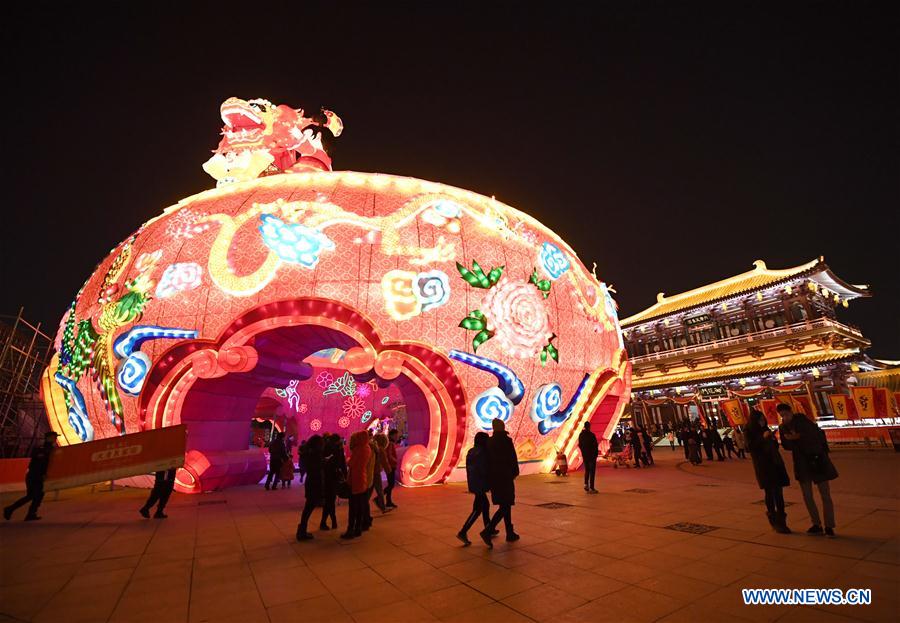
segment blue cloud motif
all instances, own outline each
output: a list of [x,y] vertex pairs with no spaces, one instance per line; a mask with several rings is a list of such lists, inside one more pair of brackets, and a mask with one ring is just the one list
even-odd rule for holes
[[130,396],[138,396],[141,390],[146,377],[151,367],[151,362],[148,356],[139,350],[129,355],[120,365],[117,374],[117,380],[124,393]]
[[295,263],[310,269],[315,268],[319,260],[319,256],[322,251],[335,249],[335,243],[319,230],[299,224],[288,224],[271,214],[264,214],[260,217],[262,224],[259,229],[265,244],[277,254],[280,259],[286,262]]
[[569,270],[571,263],[565,254],[555,245],[549,242],[544,242],[542,245],[538,255],[538,261],[543,271],[553,280],[560,278],[563,274]]
[[514,409],[514,405],[498,387],[492,387],[475,397],[471,404],[477,427],[483,430],[492,430],[492,420],[497,419],[507,422],[510,418]]
[[553,430],[561,426],[572,414],[577,403],[584,393],[590,374],[585,374],[579,386],[564,409],[560,410],[562,402],[562,390],[558,383],[546,384],[538,387],[533,398],[529,412],[530,417],[538,426],[538,430],[541,435],[546,435]]
[[66,393],[68,405],[68,423],[78,436],[82,442],[94,441],[94,431],[92,425],[88,416],[87,409],[83,396],[73,380],[57,372],[54,377],[55,381],[61,386]]
[[536,389],[529,412],[531,419],[537,424],[551,420],[552,417],[558,413],[562,406],[562,387],[557,383],[548,383],[540,386]]
[[460,206],[454,202],[447,200],[439,200],[431,206],[437,214],[449,219],[458,218],[461,216],[462,211]]

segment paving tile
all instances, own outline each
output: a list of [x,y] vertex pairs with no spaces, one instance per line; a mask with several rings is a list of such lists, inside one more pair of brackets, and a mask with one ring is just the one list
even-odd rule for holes
[[537,580],[517,572],[503,569],[485,576],[466,581],[466,583],[473,588],[496,600],[499,600],[531,588],[540,584]]
[[583,605],[587,600],[552,586],[540,585],[503,599],[503,603],[520,613],[536,621],[550,621],[556,618],[560,613],[569,611]]
[[414,598],[419,604],[438,619],[445,620],[450,617],[492,603],[491,598],[464,584],[459,584],[421,595]]
[[351,614],[378,607],[405,601],[407,596],[391,584],[387,582],[380,582],[357,588],[356,590],[349,592],[340,591],[333,594],[344,609]]
[[530,619],[501,603],[493,603],[461,612],[444,619],[445,623],[532,623],[532,619]]
[[564,621],[609,621],[646,622],[655,621],[674,612],[686,604],[679,600],[634,586],[627,587],[604,596],[572,610],[560,620]]
[[302,600],[288,602],[267,608],[267,613],[271,623],[309,623],[352,622],[352,618],[332,595],[326,594]]
[[381,623],[387,621],[419,622],[438,621],[434,616],[419,604],[411,600],[406,600],[384,605],[354,613],[351,618],[357,623]]

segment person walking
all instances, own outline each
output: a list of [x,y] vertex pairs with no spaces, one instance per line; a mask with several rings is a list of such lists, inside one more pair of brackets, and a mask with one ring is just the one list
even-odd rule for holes
[[388,445],[386,449],[386,455],[388,466],[386,475],[387,477],[387,485],[384,491],[385,497],[385,504],[387,508],[396,509],[397,505],[393,502],[392,495],[396,481],[396,471],[398,462],[396,450],[396,444],[399,438],[399,432],[395,429],[391,429],[388,434]]
[[725,461],[724,444],[721,436],[718,429],[714,426],[710,431],[710,434],[712,439],[713,447],[716,453],[718,461]]
[[388,437],[383,433],[378,433],[373,436],[373,443],[376,455],[374,473],[374,479],[373,483],[376,496],[375,501],[376,505],[383,514],[392,510],[386,506],[382,475],[390,470],[387,455],[387,448],[389,444]]
[[671,451],[675,453],[675,433],[671,430],[666,433],[666,435],[667,439],[670,445]]
[[599,449],[598,441],[595,434],[591,431],[590,422],[584,422],[584,427],[578,438],[578,444],[582,457],[584,465],[584,491],[592,495],[598,493],[595,487],[595,479]]
[[740,428],[738,428],[733,431],[734,440],[738,458],[746,459],[746,439],[744,431]]
[[346,532],[340,536],[344,539],[351,539],[361,536],[366,517],[365,511],[366,497],[369,493],[368,484],[368,471],[367,467],[372,457],[372,452],[369,444],[368,433],[364,431],[357,431],[351,435],[349,443],[350,453],[348,464],[348,476],[350,484],[350,493],[347,526]]
[[822,522],[813,492],[813,483],[817,486],[822,502],[824,517],[824,534],[834,539],[835,517],[829,482],[837,478],[838,473],[829,456],[829,449],[824,432],[813,422],[806,418],[805,414],[792,412],[789,405],[780,404],[777,408],[782,420],[780,428],[782,443],[785,449],[791,450],[793,458],[795,480],[799,483],[812,524],[807,533],[813,535],[823,534]]
[[44,436],[43,444],[32,449],[30,458],[25,478],[26,495],[3,509],[4,520],[10,520],[14,511],[26,504],[31,503],[24,521],[33,521],[42,519],[36,514],[44,497],[44,482],[58,434],[49,430]]
[[649,433],[647,432],[645,428],[641,427],[640,432],[641,440],[644,453],[644,457],[645,465],[648,466],[654,465],[654,462],[652,454],[653,446],[653,439]]
[[713,454],[712,450],[713,444],[713,439],[711,435],[709,430],[705,428],[701,428],[700,433],[700,440],[701,442],[708,461],[713,461]]
[[686,440],[686,452],[691,463],[695,465],[700,465],[702,462],[702,455],[700,437],[699,432],[694,430],[686,430],[685,434]]
[[690,430],[685,427],[680,429],[678,437],[679,442],[683,449],[685,459],[690,461],[689,448]]
[[164,519],[168,517],[164,512],[175,485],[176,468],[172,468],[167,470],[162,470],[155,472],[155,478],[154,485],[148,498],[143,506],[139,509],[139,513],[145,518],[150,518],[149,510],[155,505],[158,505],[153,517],[157,519]]
[[269,471],[267,475],[265,486],[265,490],[276,490],[278,487],[279,476],[282,464],[286,459],[286,451],[284,443],[284,433],[279,431],[271,441],[269,447]]
[[732,438],[731,434],[726,434],[723,440],[727,455],[728,458],[731,459],[732,455],[737,456],[737,454],[735,451],[735,443]]
[[[489,510],[490,506],[487,494],[490,489],[489,480],[488,444],[490,437],[486,432],[477,432],[474,438],[474,445],[466,454],[466,470],[468,491],[474,494],[473,507],[462,528],[457,534],[457,538],[466,546],[471,544],[466,533],[481,516],[485,530],[489,529],[490,523]],[[499,532],[492,529],[492,536]]]
[[305,501],[301,514],[301,518],[297,528],[296,535],[297,541],[311,540],[314,536],[307,531],[309,519],[316,507],[322,505],[324,487],[323,466],[322,462],[323,440],[320,435],[314,435],[309,438],[304,448],[303,458],[307,472],[304,485]]
[[642,441],[638,432],[635,428],[631,428],[626,434],[626,441],[631,445],[633,454],[634,466],[636,468],[641,468],[642,448]]
[[479,534],[488,547],[492,548],[491,538],[501,519],[504,523],[507,542],[513,542],[519,540],[520,536],[515,533],[511,515],[511,508],[515,503],[515,479],[519,474],[519,468],[517,456],[513,443],[505,429],[504,421],[495,418],[492,422],[493,433],[488,443],[488,477],[493,503],[499,507],[492,518],[487,528]]
[[366,465],[366,477],[367,489],[363,506],[364,518],[362,529],[364,531],[369,530],[373,522],[371,511],[371,500],[374,489],[374,483],[375,467],[378,462],[375,444],[373,438],[374,435],[372,431],[366,431],[367,437],[367,441],[370,451]]
[[769,428],[763,413],[755,409],[750,412],[750,420],[746,428],[746,438],[759,488],[765,490],[765,501],[769,523],[777,533],[787,534],[791,532],[787,526],[783,491],[783,487],[789,486],[789,478],[775,438]]
[[[323,492],[322,515],[319,528],[324,531],[337,528],[336,505],[339,484],[346,481],[347,475],[347,467],[342,445],[342,439],[336,434],[327,434],[324,438],[323,461]],[[328,518],[331,522],[331,527],[328,526]]]

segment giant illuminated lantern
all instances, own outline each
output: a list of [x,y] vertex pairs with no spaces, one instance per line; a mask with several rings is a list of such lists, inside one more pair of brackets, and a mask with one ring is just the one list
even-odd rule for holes
[[505,420],[525,473],[548,471],[558,448],[577,466],[577,435],[584,421],[592,420],[594,430],[608,437],[622,411],[630,391],[630,366],[624,352],[610,289],[589,272],[563,240],[531,217],[496,200],[442,184],[391,175],[332,171],[326,145],[342,128],[339,117],[328,111],[313,115],[265,101],[231,98],[222,105],[223,140],[205,168],[218,182],[217,187],[179,201],[142,226],[109,253],[79,291],[61,322],[54,358],[41,384],[51,424],[66,444],[183,423],[188,427],[188,452],[177,482],[179,490],[193,492],[258,481],[265,469],[265,451],[250,444],[250,420],[270,417],[301,437],[328,431],[346,434],[402,411],[409,442],[401,459],[401,480],[406,485],[430,485],[463,475],[464,452],[476,431],[489,429],[493,418]]

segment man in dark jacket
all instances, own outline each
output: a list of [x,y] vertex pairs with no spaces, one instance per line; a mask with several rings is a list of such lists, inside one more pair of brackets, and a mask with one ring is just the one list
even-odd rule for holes
[[713,461],[713,439],[710,433],[706,428],[702,428],[700,432],[700,439],[706,455],[708,461]]
[[287,460],[287,453],[284,441],[284,432],[278,432],[269,444],[269,471],[266,480],[265,489],[269,490],[271,485],[271,490],[276,490],[280,479],[279,474],[283,461]]
[[710,435],[712,439],[713,446],[719,461],[725,461],[724,448],[724,443],[718,430],[715,426],[710,429]]
[[822,500],[825,524],[824,534],[830,537],[834,537],[835,522],[833,502],[831,497],[829,481],[838,478],[838,473],[830,459],[827,441],[823,432],[815,423],[806,418],[804,414],[793,414],[789,405],[779,404],[777,409],[782,421],[780,432],[783,447],[792,451],[795,478],[800,485],[812,525],[806,532],[810,534],[821,534],[823,530],[819,512],[812,489],[813,482],[817,485]]
[[583,431],[579,435],[578,443],[584,463],[584,490],[589,493],[596,494],[595,483],[595,478],[597,462],[599,451],[598,442],[596,436],[590,429],[590,422],[585,422]]
[[5,507],[3,513],[5,519],[9,520],[16,509],[30,502],[30,507],[24,520],[29,521],[40,520],[37,511],[44,497],[44,482],[55,443],[58,436],[56,432],[50,431],[45,434],[43,445],[35,447],[32,451],[25,480],[27,494],[9,506]]
[[504,421],[495,418],[492,422],[493,433],[488,443],[488,479],[494,504],[499,506],[489,525],[480,535],[488,547],[492,547],[491,539],[494,531],[501,520],[505,522],[506,540],[510,542],[519,540],[519,535],[514,532],[511,516],[511,507],[515,502],[515,487],[514,480],[519,474],[519,469],[517,455],[512,441],[505,430]]

